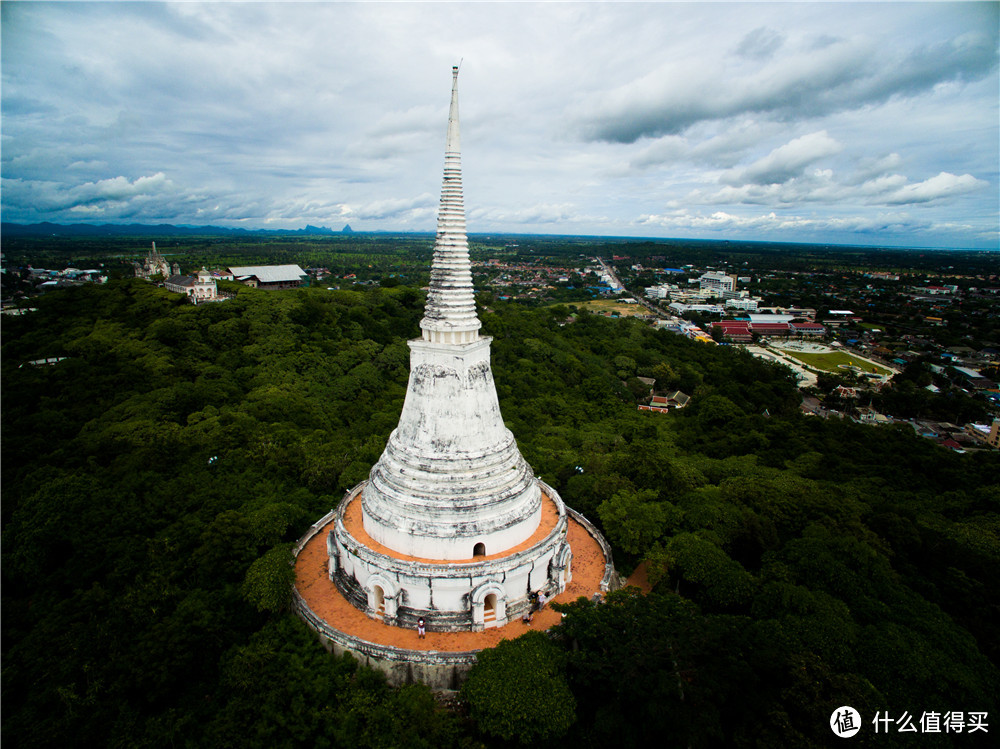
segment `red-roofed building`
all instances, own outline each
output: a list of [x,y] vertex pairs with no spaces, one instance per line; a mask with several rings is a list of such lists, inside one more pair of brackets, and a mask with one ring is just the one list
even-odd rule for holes
[[750,323],[750,329],[752,333],[763,336],[784,336],[789,334],[789,323]]
[[821,336],[825,335],[826,330],[824,326],[818,323],[802,322],[792,322],[788,324],[790,331],[793,335],[810,336]]
[[752,338],[748,322],[744,321],[721,321],[719,322],[713,322],[712,327],[721,329],[724,338],[728,339],[735,342],[750,342]]
[[685,407],[690,401],[690,396],[680,391],[675,391],[666,395],[652,397],[649,405],[638,405],[639,410],[643,410],[661,412],[667,412],[672,408],[677,409]]

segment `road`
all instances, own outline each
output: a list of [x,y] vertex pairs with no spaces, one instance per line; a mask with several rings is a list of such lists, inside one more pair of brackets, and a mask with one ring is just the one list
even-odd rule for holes
[[760,358],[782,364],[790,368],[796,373],[797,383],[800,388],[805,387],[814,387],[817,383],[817,375],[804,367],[801,363],[790,357],[786,357],[776,350],[754,345],[747,345],[743,347],[754,356]]
[[[650,312],[664,319],[676,319],[675,317],[664,312],[656,305],[641,295],[635,295],[636,301]],[[624,288],[612,267],[605,263],[601,257],[593,258],[609,276],[615,284],[624,289]]]

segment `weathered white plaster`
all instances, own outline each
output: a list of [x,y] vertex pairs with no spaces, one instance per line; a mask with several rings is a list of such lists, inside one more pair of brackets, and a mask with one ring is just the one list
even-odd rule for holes
[[540,494],[531,470],[518,450],[513,436],[503,423],[489,361],[490,338],[482,338],[473,343],[444,345],[411,340],[411,373],[399,425],[392,434],[382,456],[371,472],[369,486],[363,497],[364,528],[376,541],[404,554],[428,558],[461,560],[472,558],[475,545],[483,542],[489,555],[517,546],[532,535],[539,524],[541,509]]
[[[338,509],[335,522],[327,540],[331,555],[338,558],[332,578],[347,598],[374,617],[380,616],[388,623],[412,627],[420,616],[425,618],[428,628],[434,630],[480,630],[487,626],[500,626],[521,616],[530,604],[530,594],[544,591],[549,598],[563,591],[570,578],[567,574],[571,551],[567,541],[568,523],[567,510],[555,490],[539,481],[538,488],[555,504],[558,517],[550,532],[536,543],[522,550],[497,558],[464,562],[440,563],[403,558],[370,549],[345,528],[344,516],[351,502],[360,500],[370,485],[362,484],[347,495]],[[494,620],[488,623],[484,619],[486,595],[495,594]],[[384,611],[379,613],[375,585],[383,591]]]

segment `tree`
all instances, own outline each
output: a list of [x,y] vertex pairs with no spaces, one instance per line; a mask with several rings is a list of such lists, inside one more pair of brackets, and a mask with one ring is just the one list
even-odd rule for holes
[[242,586],[242,592],[247,601],[253,605],[260,611],[267,611],[277,613],[285,609],[291,599],[291,592],[294,579],[293,557],[291,552],[292,544],[288,543],[274,547],[250,565]]
[[468,703],[471,716],[483,732],[506,741],[517,741],[524,745],[563,736],[576,719],[576,703],[563,675],[563,655],[543,632],[531,631],[514,640],[504,640],[495,648],[480,653],[461,691],[463,699]]
[[725,426],[744,414],[742,410],[727,397],[720,395],[709,395],[697,405],[695,412],[700,423],[709,426]]
[[613,543],[630,554],[643,554],[661,534],[668,517],[668,506],[654,501],[657,494],[656,490],[633,491],[623,490],[615,493],[609,500],[605,500],[598,508],[598,513],[606,532]]
[[[459,724],[417,686],[393,691],[378,674],[326,654],[308,627],[282,608],[289,592],[288,543],[337,503],[341,490],[366,477],[399,417],[422,295],[418,290],[266,292],[233,285],[234,299],[201,307],[141,281],[53,291],[37,299],[37,313],[5,319],[2,356],[3,642],[5,735],[16,745],[448,747],[475,741],[470,721]],[[1000,680],[1000,617],[995,616],[1000,452],[957,454],[915,437],[910,427],[872,428],[842,421],[801,418],[787,374],[726,347],[708,347],[636,322],[584,315],[560,328],[550,314],[500,302],[482,318],[494,338],[493,362],[501,408],[527,460],[575,509],[601,521],[620,554],[650,555],[662,582],[653,595],[614,594],[603,605],[570,604],[554,673],[537,677],[540,661],[521,654],[531,682],[548,684],[576,709],[577,722],[547,740],[577,747],[824,745],[830,711],[847,703],[868,714],[891,705],[948,705],[995,712]],[[666,416],[641,413],[619,380],[617,356],[636,362],[634,372],[693,395],[692,406]],[[924,396],[958,414],[973,399]],[[20,366],[47,354],[70,356],[52,367]],[[513,728],[526,734],[540,724],[514,716]],[[532,710],[515,696],[497,708]]]
[[739,563],[729,558],[723,550],[696,534],[686,533],[672,537],[665,550],[673,560],[679,573],[684,580],[702,587],[706,603],[718,607],[728,608],[744,604],[749,600],[753,587],[753,578]]
[[[609,593],[604,603],[596,604],[582,598],[571,604],[555,606],[566,615],[555,633],[568,652],[567,677],[579,704],[579,722],[570,735],[574,745],[633,747],[651,746],[690,747],[738,745],[731,734],[749,727],[744,721],[761,703],[762,694],[755,668],[759,649],[754,642],[756,634],[745,617],[703,616],[694,603],[672,594],[642,594],[634,587]],[[760,726],[760,713],[754,719],[754,729]]]

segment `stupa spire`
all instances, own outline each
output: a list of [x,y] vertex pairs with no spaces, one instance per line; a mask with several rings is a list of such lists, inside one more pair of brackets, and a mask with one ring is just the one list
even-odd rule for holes
[[467,343],[477,340],[481,324],[476,313],[467,238],[462,184],[458,96],[458,69],[456,65],[452,70],[453,78],[446,144],[443,182],[437,224],[437,233],[424,318],[420,323],[423,339],[437,343]]

